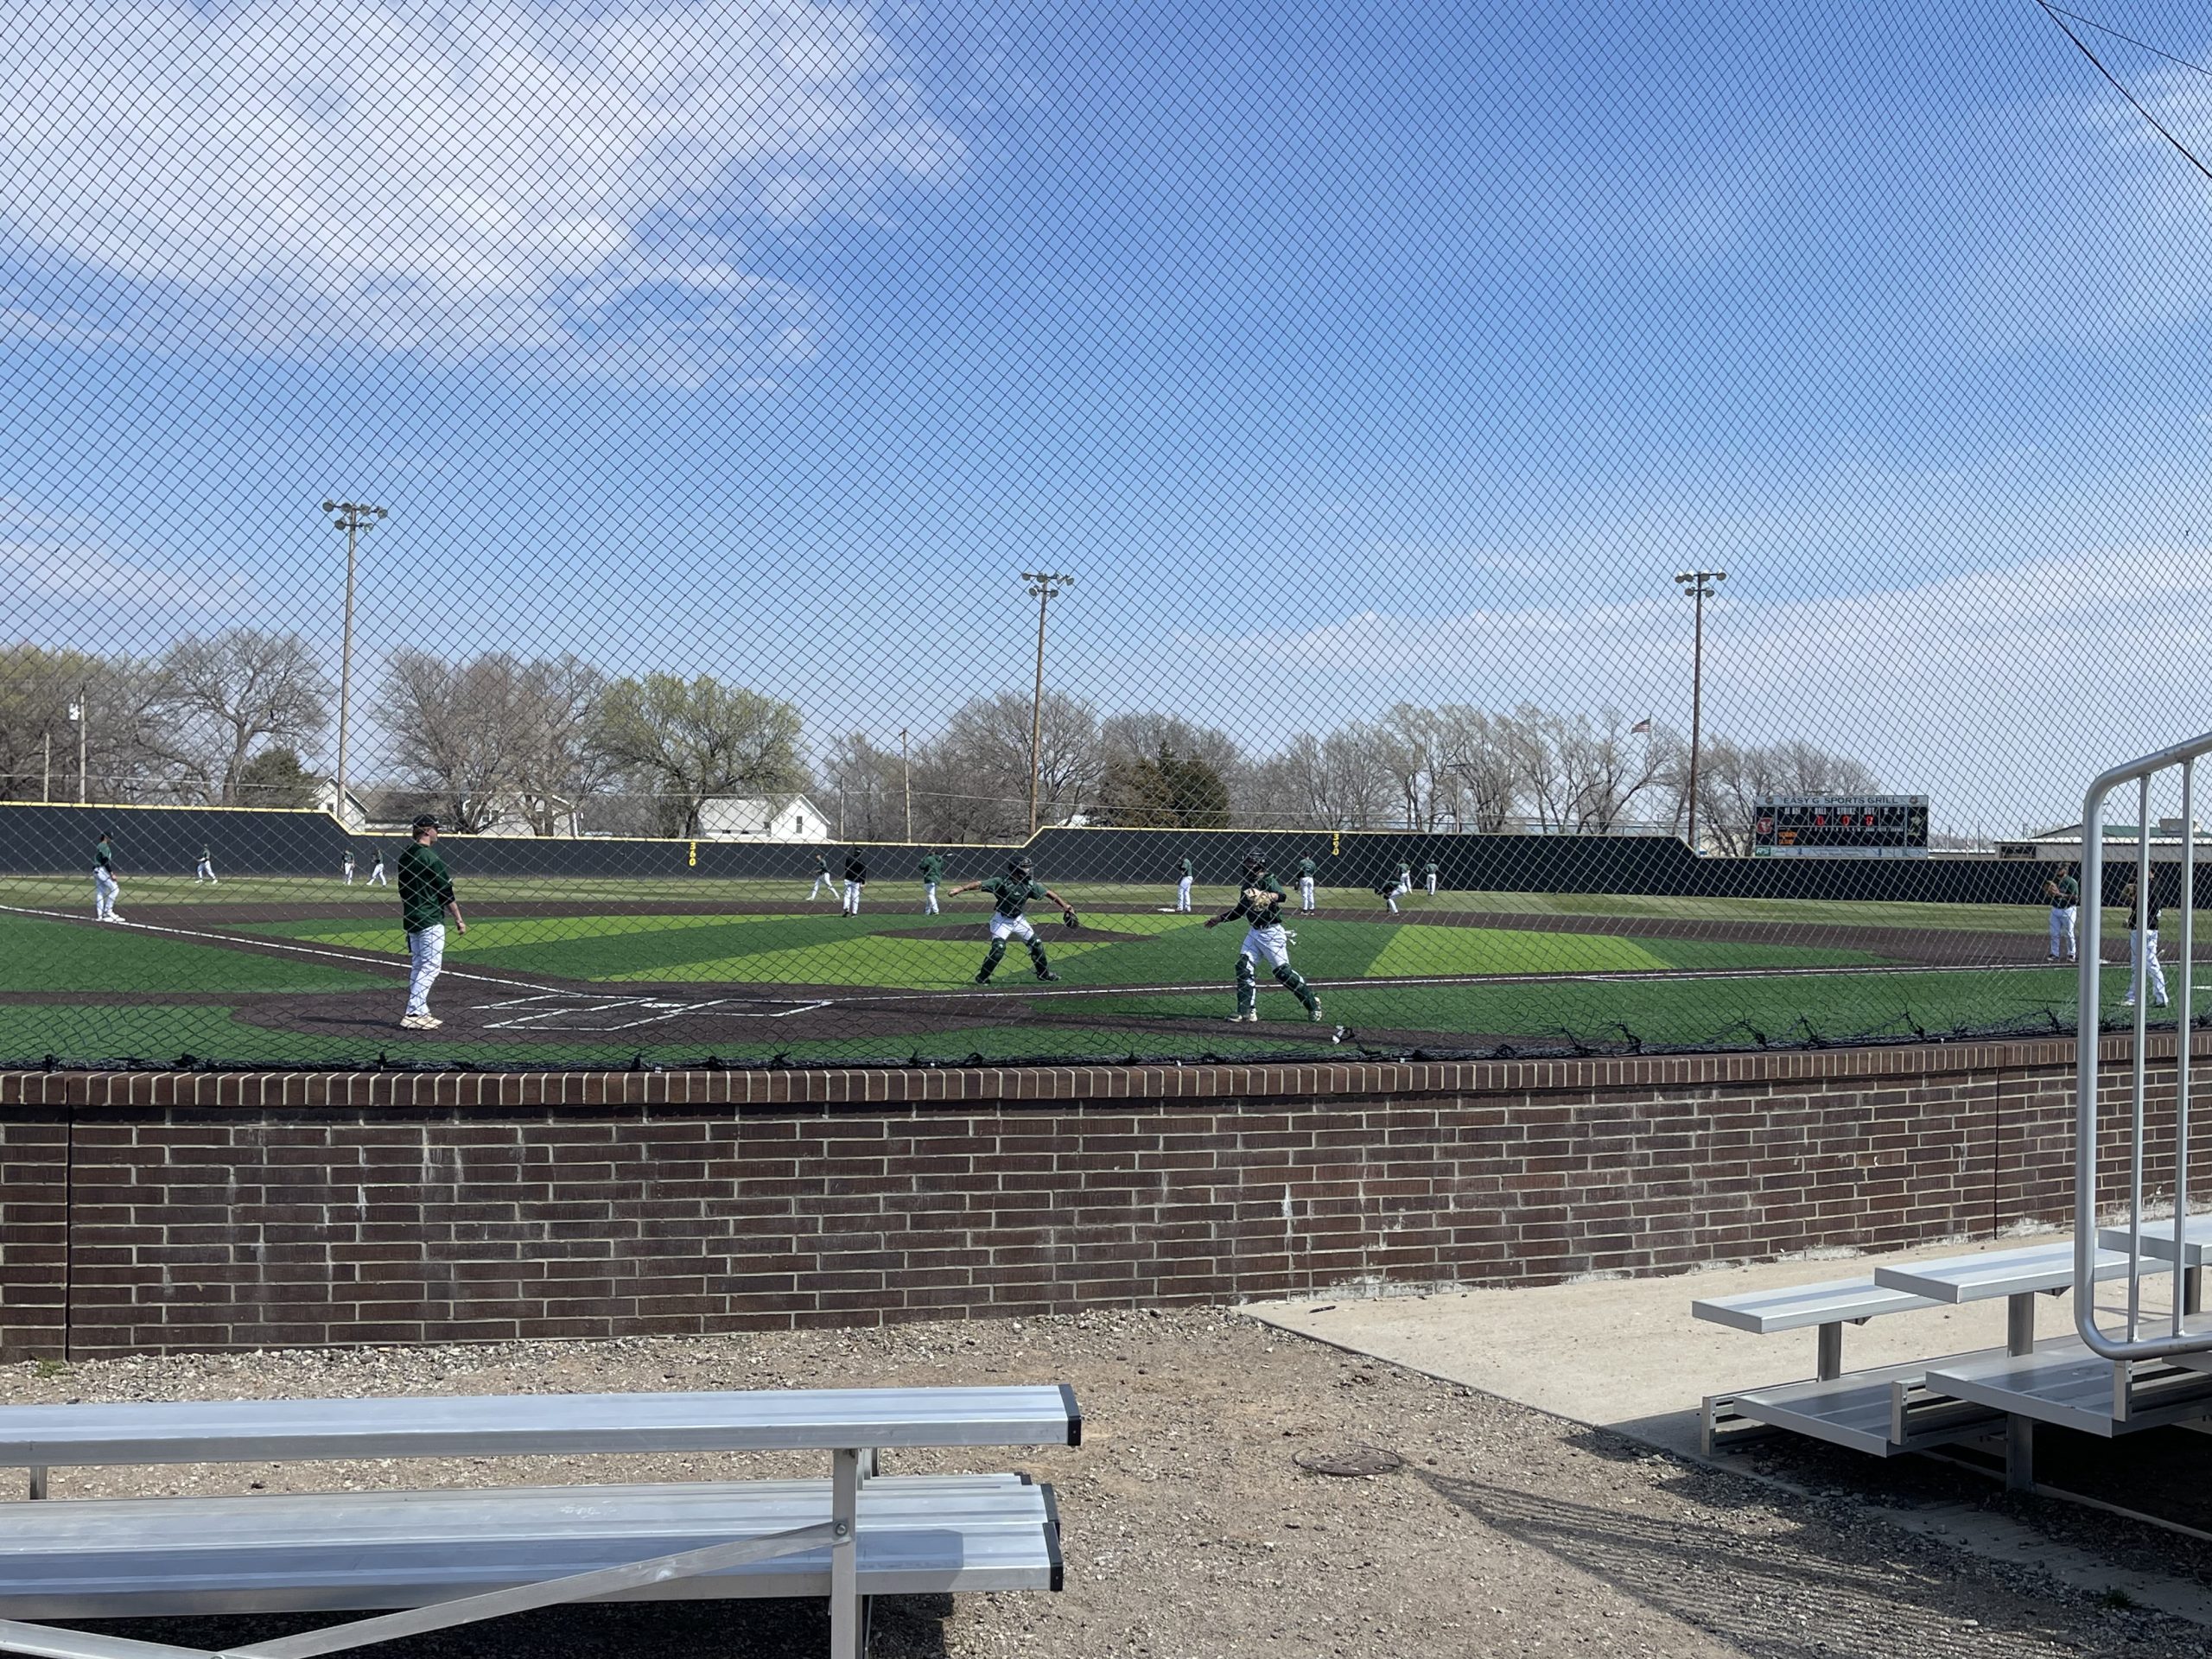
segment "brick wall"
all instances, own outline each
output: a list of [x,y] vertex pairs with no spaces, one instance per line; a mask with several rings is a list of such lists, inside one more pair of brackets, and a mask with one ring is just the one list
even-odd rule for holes
[[1652,1273],[1831,1245],[1885,1248],[2070,1213],[2071,1043],[2018,1043],[1723,1057],[1384,1065],[536,1076],[0,1076],[0,1358],[177,1349],[672,1333],[1252,1298],[1433,1283],[1539,1283],[1590,1272]]

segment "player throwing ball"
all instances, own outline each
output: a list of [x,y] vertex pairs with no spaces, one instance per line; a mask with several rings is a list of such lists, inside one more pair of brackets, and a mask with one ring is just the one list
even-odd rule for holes
[[1054,982],[1060,977],[1050,970],[1046,949],[1023,912],[1028,905],[1040,898],[1059,907],[1067,926],[1078,926],[1074,910],[1053,891],[1033,879],[1032,861],[1026,856],[1017,856],[1010,861],[1007,876],[970,882],[950,890],[948,898],[978,890],[993,895],[995,908],[988,925],[992,942],[982,966],[975,976],[975,983],[988,984],[1006,954],[1007,939],[1016,938],[1026,944],[1038,980]]
[[1255,850],[1244,855],[1242,888],[1236,906],[1204,923],[1210,929],[1243,916],[1249,925],[1237,961],[1236,1012],[1230,1017],[1232,1021],[1257,1022],[1256,963],[1263,959],[1270,965],[1274,976],[1298,998],[1313,1024],[1324,1020],[1320,1003],[1306,980],[1289,963],[1288,954],[1289,936],[1279,914],[1288,896],[1266,868],[1262,855]]

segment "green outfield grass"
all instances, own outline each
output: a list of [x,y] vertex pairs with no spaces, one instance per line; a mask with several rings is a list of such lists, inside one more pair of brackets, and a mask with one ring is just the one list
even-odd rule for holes
[[[1362,908],[1294,921],[1295,963],[1324,989],[1332,1023],[1541,1044],[1620,1041],[1627,1033],[1654,1046],[1740,1045],[2070,1026],[2075,983],[2071,973],[2037,968],[1819,974],[1790,970],[1885,967],[1883,956],[1822,944],[1823,926],[1961,930],[2040,938],[2041,909],[1638,899],[1605,895],[1413,894],[1395,918],[1368,894],[1323,892],[1323,901],[1357,899]],[[241,1065],[359,1065],[386,1056],[436,1063],[550,1065],[700,1058],[701,1046],[521,1030],[512,1044],[404,1037],[393,1029],[404,946],[392,893],[338,883],[228,878],[220,888],[125,873],[123,909],[188,904],[180,934],[0,912],[0,994],[64,994],[63,1002],[0,1002],[0,1058],[173,1059],[187,1054]],[[871,882],[868,910],[855,921],[804,899],[807,881],[468,880],[461,890],[475,918],[467,937],[448,937],[448,968],[495,979],[634,988],[820,987],[854,994],[965,991],[987,946],[987,908],[968,899],[925,918],[915,881]],[[1274,1051],[1311,1033],[1230,1033],[1225,1025],[1242,923],[1206,931],[1205,915],[1230,895],[1200,890],[1198,915],[1166,914],[1165,884],[1070,889],[1094,925],[1071,934],[1051,914],[1034,918],[1067,992],[1099,988],[1097,996],[1039,997],[1020,947],[1011,948],[988,1006],[1004,1013],[925,1036],[726,1044],[722,1059],[823,1062],[1230,1055]],[[1573,931],[1575,919],[1633,917],[1795,924],[1806,931],[1790,944],[1623,937]],[[89,909],[89,882],[74,877],[0,880],[0,904],[80,915]],[[358,1020],[342,1000],[287,1032],[256,1021],[258,997],[359,993]],[[1560,931],[1459,924],[1484,913],[1558,916]],[[479,1002],[505,992],[456,978],[439,995]],[[1262,976],[1267,1017],[1287,1020],[1294,1007]],[[219,997],[219,1005],[181,1006],[159,1001],[181,990]],[[2125,971],[2107,975],[2108,1014],[2125,989]],[[524,903],[562,907],[556,914],[501,912]],[[1160,1022],[1154,1032],[1116,1024],[1129,1018]]]
[[[466,938],[448,937],[448,964],[607,983],[780,984],[929,989],[957,988],[971,979],[988,944],[981,910],[933,918],[890,913],[849,918],[830,913],[716,918],[695,914],[492,918],[474,922]],[[1297,922],[1295,958],[1306,974],[1326,978],[1613,973],[1873,964],[1882,959],[1865,952],[1784,946],[1306,918]],[[1038,926],[1057,970],[1071,984],[1170,985],[1217,980],[1234,961],[1243,931],[1241,923],[1208,931],[1201,917],[1099,912],[1095,927],[1071,931],[1046,918]],[[399,956],[404,938],[395,926],[335,918],[252,925],[243,931]],[[923,925],[966,927],[970,937],[956,940],[912,937]],[[1027,967],[1020,947],[1010,950],[1011,971]]]
[[[1408,920],[1427,912],[1780,923],[1808,927],[1878,927],[1914,931],[1972,931],[2043,937],[2049,912],[2041,906],[1897,904],[1806,899],[1781,900],[1446,890],[1432,899],[1418,890],[1400,900]],[[464,904],[552,903],[573,906],[580,915],[604,904],[773,906],[805,913],[808,878],[731,880],[678,876],[640,878],[486,878],[467,874],[464,852],[448,843]],[[244,904],[281,904],[303,911],[347,906],[397,906],[391,888],[345,887],[336,878],[224,877],[221,886],[195,885],[188,875],[143,874],[124,872],[124,904],[192,905],[214,912]],[[0,878],[0,903],[90,913],[92,888],[86,874],[69,873],[48,876]],[[1077,883],[1055,887],[1079,906],[1160,911],[1172,901],[1172,887],[1166,883]],[[918,910],[919,881],[901,876],[868,883],[868,906],[884,915]],[[1386,918],[1381,899],[1365,888],[1322,887],[1319,899],[1325,910]],[[1198,913],[1226,907],[1234,895],[1226,886],[1197,889]],[[835,904],[821,899],[812,912],[831,914]],[[2110,909],[2107,925],[2117,925],[2124,913]]]

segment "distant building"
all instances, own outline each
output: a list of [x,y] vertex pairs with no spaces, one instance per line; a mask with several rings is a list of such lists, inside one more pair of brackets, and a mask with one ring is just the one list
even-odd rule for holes
[[810,799],[801,795],[766,798],[711,798],[700,804],[699,825],[701,839],[760,841],[772,842],[818,842],[833,837],[835,829]]
[[[2053,861],[2079,859],[2082,841],[2082,825],[2077,823],[2048,828],[2007,845],[2033,848],[2035,856]],[[2177,816],[2158,818],[2149,836],[2151,859],[2171,861],[2179,859],[2183,823]],[[2106,823],[2100,836],[2110,859],[2110,849],[2123,846],[2131,859],[2142,836],[2139,826],[2133,823]],[[2194,852],[2198,861],[2212,861],[2212,839],[2201,822],[2193,829]]]

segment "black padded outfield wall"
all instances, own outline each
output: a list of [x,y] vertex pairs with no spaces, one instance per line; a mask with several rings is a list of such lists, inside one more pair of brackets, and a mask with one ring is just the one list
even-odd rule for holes
[[[1979,858],[1799,859],[1694,856],[1680,840],[1662,836],[1418,835],[1370,831],[1296,832],[1050,827],[1027,847],[1041,880],[1077,884],[1116,883],[1172,892],[1187,856],[1198,884],[1214,890],[1236,886],[1245,852],[1255,849],[1285,879],[1309,857],[1332,908],[1374,903],[1402,862],[1416,875],[1433,859],[1441,891],[1893,903],[2039,905],[2054,862]],[[0,875],[56,875],[90,870],[92,844],[103,830],[112,835],[119,868],[129,874],[191,876],[201,849],[209,849],[219,874],[336,878],[349,842],[364,874],[379,849],[391,860],[408,841],[404,833],[347,836],[327,813],[208,808],[0,804]],[[819,851],[840,871],[847,851],[861,851],[872,884],[918,886],[922,856],[941,852],[951,883],[1001,874],[1018,848],[869,842],[767,843],[714,840],[446,836],[440,850],[457,875],[537,880],[696,878],[809,881]],[[2126,842],[2110,850],[2105,875],[2107,902],[2117,904],[2133,870]],[[2212,900],[2212,868],[2199,868],[2200,901]],[[2171,865],[2160,875],[2163,893],[2177,892]]]

